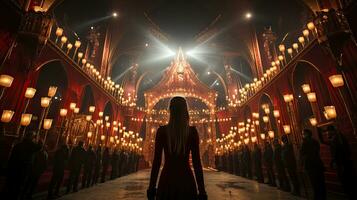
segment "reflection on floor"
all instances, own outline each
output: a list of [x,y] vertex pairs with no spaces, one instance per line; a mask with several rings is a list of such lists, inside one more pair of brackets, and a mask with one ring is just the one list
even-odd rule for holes
[[[264,184],[258,184],[257,182],[246,179],[221,172],[205,171],[204,173],[207,193],[208,191],[208,199],[213,200],[248,200],[271,199],[276,200],[283,199],[285,200],[302,199],[297,197],[293,196],[288,193],[280,191],[273,187],[270,187]],[[103,200],[101,199],[110,200],[146,200],[146,191],[148,184],[150,170],[145,170],[134,174],[101,184],[97,186],[64,196],[60,200]]]

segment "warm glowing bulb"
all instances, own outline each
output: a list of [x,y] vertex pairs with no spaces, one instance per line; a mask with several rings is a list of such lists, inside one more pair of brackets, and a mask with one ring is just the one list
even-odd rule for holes
[[68,111],[69,110],[63,108],[61,109],[60,110],[60,115],[61,117],[65,117],[67,115]]
[[338,116],[337,115],[336,111],[335,106],[325,106],[324,109],[326,114],[326,118],[329,119],[334,119]]
[[44,119],[43,126],[43,127],[45,130],[49,130],[50,129],[52,125],[52,121],[54,120],[50,119]]
[[41,97],[41,107],[46,108],[49,106],[51,99],[48,97]]
[[309,119],[310,122],[312,126],[316,126],[317,124],[317,119],[313,117]]
[[57,89],[58,88],[54,86],[50,86],[48,92],[48,96],[52,98],[53,97],[55,96]]
[[20,122],[21,126],[27,126],[31,123],[32,115],[33,114],[22,114],[21,116],[21,120]]
[[312,103],[317,101],[316,94],[315,92],[311,92],[307,94],[307,97],[310,103],[311,101]]
[[309,84],[304,84],[301,86],[304,93],[306,94],[311,92],[311,89]]
[[14,111],[10,110],[3,110],[3,112],[1,118],[1,122],[5,123],[9,123],[11,120],[14,114]]
[[0,75],[0,86],[3,87],[11,87],[12,83],[14,79],[12,76],[7,75],[3,74],[4,75]]
[[32,88],[31,89],[30,87],[26,89],[25,93],[25,97],[29,99],[33,98],[36,92],[36,89]]
[[70,110],[75,110],[76,106],[76,103],[72,103],[74,102],[70,103]]
[[283,125],[283,129],[285,134],[290,134],[291,133],[291,129],[290,125]]
[[333,75],[329,77],[329,79],[334,88],[340,87],[344,85],[344,81],[342,75],[340,74],[335,74],[337,75]]

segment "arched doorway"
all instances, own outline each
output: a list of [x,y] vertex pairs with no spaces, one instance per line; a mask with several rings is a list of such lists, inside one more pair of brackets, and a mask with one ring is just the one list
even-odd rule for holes
[[[326,84],[327,84],[321,74],[318,70],[313,64],[306,61],[301,61],[297,63],[293,72],[292,79],[293,91],[296,102],[298,118],[298,122],[297,122],[300,127],[310,127],[310,123],[309,119],[312,117],[315,117],[319,123],[326,121],[323,112],[324,106],[331,105],[331,99]],[[316,102],[309,102],[307,95],[309,93],[316,93]],[[306,93],[304,92],[302,86],[304,85],[310,87],[310,91]]]

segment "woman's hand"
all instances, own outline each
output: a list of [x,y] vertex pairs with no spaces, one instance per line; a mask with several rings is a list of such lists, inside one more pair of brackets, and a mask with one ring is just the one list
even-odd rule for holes
[[207,200],[208,198],[206,193],[201,194],[201,192],[198,196],[198,200]]
[[155,200],[156,194],[156,188],[149,188],[147,191],[147,196],[148,200]]

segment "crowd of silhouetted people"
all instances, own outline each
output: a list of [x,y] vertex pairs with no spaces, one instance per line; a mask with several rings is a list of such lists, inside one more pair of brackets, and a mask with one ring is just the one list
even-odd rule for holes
[[[6,180],[3,190],[2,198],[9,199],[32,199],[42,175],[47,170],[52,170],[50,184],[47,184],[48,188],[48,192],[47,199],[54,199],[60,197],[61,194],[66,194],[72,192],[77,192],[80,186],[81,189],[90,187],[99,183],[102,183],[109,179],[114,179],[136,171],[138,164],[140,155],[134,151],[98,146],[95,148],[89,145],[84,145],[83,141],[78,141],[76,145],[72,145],[61,142],[55,151],[52,159],[49,159],[48,153],[44,144],[40,141],[36,142],[33,133],[29,131],[22,140],[15,144],[11,151],[7,165]],[[64,191],[61,190],[63,187]]]
[[[260,144],[254,143],[253,146],[242,145],[237,149],[227,151],[222,155],[216,155],[216,167],[220,170],[251,179],[255,179],[260,183],[264,183],[297,196],[310,196],[306,193],[308,185],[312,189],[313,193],[312,197],[316,200],[326,200],[325,167],[320,155],[320,143],[328,145],[331,153],[331,159],[330,167],[335,170],[346,195],[350,199],[357,199],[357,195],[356,172],[351,157],[351,153],[348,142],[342,134],[333,126],[328,126],[326,130],[318,129],[318,135],[317,139],[312,137],[312,131],[308,129],[303,129],[303,142],[298,146],[294,146],[290,141],[288,136],[284,135],[280,138],[266,139],[264,144]],[[328,141],[325,142],[324,136],[326,134]],[[308,177],[306,182],[303,177]]]

